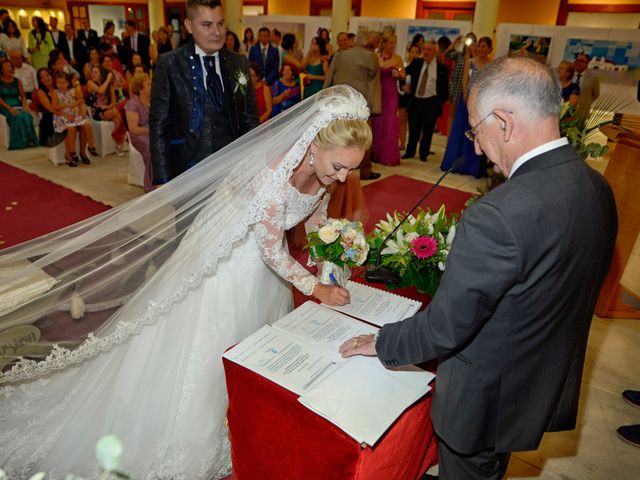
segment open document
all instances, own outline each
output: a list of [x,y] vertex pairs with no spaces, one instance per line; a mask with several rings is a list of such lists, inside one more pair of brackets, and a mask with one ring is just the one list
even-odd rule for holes
[[397,322],[413,315],[418,311],[422,304],[421,302],[360,283],[352,281],[348,281],[346,287],[349,291],[350,295],[350,303],[343,306],[327,306],[335,310],[366,321],[375,325],[381,326],[385,324]]
[[262,328],[225,353],[224,357],[253,371],[297,394],[301,403],[333,423],[359,442],[374,445],[402,412],[430,390],[429,384],[434,378],[433,374],[412,366],[401,370],[388,370],[374,357],[353,357],[345,360],[338,354],[338,348],[345,340],[358,335],[375,333],[376,328],[325,307],[309,301],[273,324]]

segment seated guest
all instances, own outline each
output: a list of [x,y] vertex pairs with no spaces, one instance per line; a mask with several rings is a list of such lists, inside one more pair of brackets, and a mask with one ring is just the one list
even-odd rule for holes
[[580,91],[578,84],[573,82],[573,77],[575,72],[575,68],[572,62],[566,61],[561,61],[557,68],[558,77],[562,88],[562,97],[563,101],[574,107],[578,104]]
[[249,67],[257,105],[258,109],[259,123],[261,124],[270,118],[272,111],[272,99],[271,88],[265,84],[264,80],[261,76],[259,66],[254,62],[250,62]]
[[91,75],[91,71],[94,66],[100,66],[100,55],[99,51],[97,47],[92,47],[89,49],[88,56],[89,60],[83,65],[83,71],[82,71],[85,83],[90,79]]
[[48,67],[53,73],[54,77],[59,71],[71,77],[73,82],[80,79],[80,74],[70,65],[68,63],[61,50],[55,49],[50,52],[49,57]]
[[[80,161],[85,164],[89,164],[90,160],[86,155],[87,145],[92,155],[97,155],[94,145],[93,134],[87,109],[81,90],[79,82],[75,81],[75,86],[72,85],[71,77],[63,72],[54,73],[56,88],[51,95],[54,112],[53,123],[55,133],[66,132],[65,141],[65,162],[71,167],[76,167]],[[80,133],[80,159],[75,150],[76,140],[76,133]]]
[[100,61],[100,65],[107,74],[111,73],[113,76],[113,86],[116,97],[116,104],[119,105],[126,101],[128,97],[126,92],[127,86],[126,80],[123,74],[115,68],[115,65],[113,56],[108,54],[102,54]]
[[37,87],[37,78],[36,71],[33,66],[25,62],[22,52],[19,50],[10,50],[8,53],[9,58],[14,68],[14,77],[18,78],[21,82],[26,96],[30,98],[31,94]]
[[97,121],[113,121],[114,125],[114,129],[112,133],[112,137],[116,142],[116,155],[120,156],[124,155],[124,148],[123,144],[126,136],[126,129],[121,115],[116,106],[116,96],[113,83],[114,78],[113,73],[107,73],[100,67],[93,66],[90,77],[87,83],[88,93],[87,103],[90,109],[92,118]]
[[238,53],[240,52],[240,48],[241,46],[239,38],[233,31],[228,30],[226,36],[226,40],[225,45],[228,50]]
[[273,83],[272,92],[272,102],[273,106],[272,117],[300,102],[301,98],[301,94],[298,79],[294,78],[292,68],[290,64],[284,64],[282,68],[282,78]]
[[151,167],[149,143],[149,113],[150,103],[151,81],[149,77],[146,73],[138,73],[133,76],[130,83],[130,87],[131,97],[125,106],[127,123],[129,131],[130,140],[132,144],[141,154],[145,165],[144,186],[145,192],[152,190],[153,177]]
[[[125,79],[126,85],[130,85],[130,82],[135,72],[136,67],[141,66],[144,68],[146,68],[143,63],[142,56],[139,54],[134,52],[131,56],[130,63],[126,66]],[[142,70],[145,71],[147,70]]]
[[29,52],[19,29],[14,20],[9,17],[6,17],[2,24],[3,28],[3,32],[0,35],[0,48],[5,52],[9,52],[13,50],[17,50],[21,52],[23,57],[26,58],[29,56]]
[[8,150],[25,148],[29,146],[37,145],[38,141],[32,117],[28,112],[27,101],[25,93],[20,80],[14,77],[14,69],[10,60],[5,58],[0,61],[0,112],[6,119],[10,130]]
[[38,87],[34,101],[37,102],[38,109],[42,115],[39,125],[39,136],[40,145],[46,147],[54,147],[63,141],[67,132],[55,133],[53,122],[54,115],[60,115],[62,110],[54,108],[52,101],[53,90],[55,89],[54,78],[51,70],[45,67],[38,70],[37,75]]

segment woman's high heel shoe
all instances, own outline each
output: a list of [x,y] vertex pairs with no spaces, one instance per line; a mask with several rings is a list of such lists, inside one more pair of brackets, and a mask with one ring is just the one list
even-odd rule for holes
[[71,158],[73,162],[77,165],[79,164],[80,160],[79,158],[75,152],[74,151],[71,155]]
[[87,157],[83,155],[80,156],[80,157],[83,164],[90,164],[91,162],[91,160]]
[[98,155],[98,153],[95,147],[91,147],[91,146],[87,148],[87,149],[91,156],[97,157]]
[[73,167],[77,167],[78,165],[77,161],[72,157],[74,156],[69,157],[65,156],[65,161],[68,166]]

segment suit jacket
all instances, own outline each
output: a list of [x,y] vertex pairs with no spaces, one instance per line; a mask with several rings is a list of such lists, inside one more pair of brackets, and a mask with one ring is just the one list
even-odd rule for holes
[[600,84],[597,76],[591,70],[585,70],[581,79],[579,97],[577,107],[577,111],[576,118],[584,119],[588,114],[592,104],[600,95]]
[[249,52],[249,61],[257,63],[261,70],[261,74],[270,87],[279,77],[279,56],[278,49],[269,44],[267,52],[266,67],[262,72],[263,66],[262,44],[258,43],[256,45],[252,46]]
[[59,49],[63,54],[64,58],[69,62],[69,45],[66,37],[66,33],[63,31],[59,31],[58,37],[58,41],[56,42],[53,32],[51,32],[55,47]]
[[[150,41],[149,37],[139,32],[137,34],[137,51],[140,55],[144,64],[148,67],[150,66]],[[124,66],[128,66],[134,51],[131,46],[131,37],[127,37],[122,42],[122,46],[117,50]]]
[[376,54],[362,46],[358,45],[348,50],[336,52],[331,62],[329,70],[324,83],[324,88],[334,85],[341,84],[346,84],[351,86],[363,95],[366,99],[372,114],[380,114],[382,109],[381,100],[381,95],[379,61]]
[[73,51],[73,57],[77,63],[73,66],[77,70],[82,74],[82,68],[89,60],[88,52],[83,45],[80,39],[76,37],[73,38],[73,42],[69,45],[69,40],[65,38],[69,49],[67,53],[69,54],[68,60],[69,62],[71,57],[70,52]]
[[[195,44],[191,41],[177,49],[160,56],[153,75],[149,123],[150,133],[150,151],[153,168],[154,184],[165,183],[175,176],[173,172],[183,172],[197,146],[210,146],[213,153],[213,139],[200,137],[203,125],[205,94],[201,61],[195,53]],[[256,101],[251,81],[246,57],[222,48],[219,52],[224,88],[224,100],[233,137],[237,138],[259,125]],[[244,75],[248,83],[243,87],[238,85],[237,78],[239,74]],[[170,145],[172,153],[167,152]]]
[[85,30],[81,29],[76,31],[76,36],[80,41],[82,45],[86,51],[87,57],[88,59],[88,53],[91,47],[97,47],[99,43],[99,38],[97,33],[95,29],[90,29],[87,37]]
[[[438,101],[438,116],[442,115],[442,105],[448,100],[448,69],[444,64],[437,62],[436,94]],[[407,75],[411,75],[410,90],[410,96],[408,102],[408,108],[411,108],[411,101],[415,98],[415,94],[417,89],[421,71],[424,64],[424,58],[416,58],[406,67],[405,71]]]
[[617,230],[617,213],[613,194],[606,180],[579,158],[568,144],[533,158],[520,167],[506,183],[488,193],[463,213],[437,293],[425,311],[402,322],[383,326],[376,347],[380,360],[388,366],[438,359],[437,384],[431,413],[435,431],[455,450],[462,453],[473,453],[492,446],[498,452],[536,449],[544,432],[575,428],[582,371],[589,328],[598,294],[611,262]]

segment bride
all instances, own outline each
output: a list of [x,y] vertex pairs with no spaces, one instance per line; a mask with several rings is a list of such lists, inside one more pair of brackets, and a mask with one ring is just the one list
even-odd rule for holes
[[93,448],[100,436],[115,433],[125,445],[121,469],[140,479],[174,479],[221,478],[230,472],[230,453],[225,426],[226,394],[221,357],[223,351],[265,324],[280,318],[292,308],[291,284],[302,292],[330,304],[348,303],[348,290],[322,284],[288,254],[284,232],[303,220],[310,229],[326,215],[328,185],[341,181],[359,164],[371,142],[365,98],[348,86],[336,86],[321,92],[251,132],[156,191],[73,226],[6,250],[0,258],[0,285],[13,286],[12,295],[0,290],[0,330],[34,325],[43,337],[38,343],[25,346],[0,379],[0,463],[10,478],[26,478],[38,471],[48,471],[48,478],[63,478],[68,472],[91,479],[99,476]]

